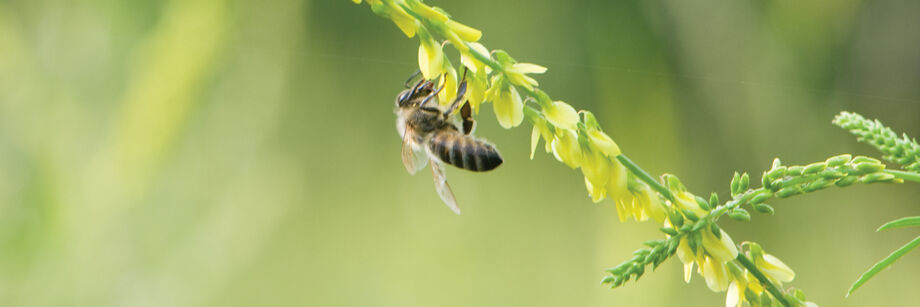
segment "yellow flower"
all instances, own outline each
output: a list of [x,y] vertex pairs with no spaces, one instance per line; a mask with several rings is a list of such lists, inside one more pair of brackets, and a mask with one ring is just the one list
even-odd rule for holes
[[422,16],[437,22],[444,22],[448,21],[448,16],[439,10],[431,7],[424,4],[420,1],[408,1],[408,3],[411,7],[412,10]]
[[712,232],[707,229],[702,230],[702,244],[707,253],[720,262],[725,262],[733,260],[738,256],[738,250],[730,237],[725,231],[720,229],[721,234],[719,239]]
[[542,74],[548,69],[542,66],[530,63],[514,63],[509,66],[505,66],[505,74],[512,84],[518,85],[533,90],[533,86],[538,86],[538,82],[534,79],[526,75],[531,73]]
[[[475,114],[478,114],[479,107],[485,100],[485,93],[488,88],[488,81],[487,76],[489,69],[485,64],[476,59],[470,52],[461,52],[461,64],[469,70],[467,79],[468,83],[467,96],[467,100]],[[476,51],[487,56],[490,52],[481,44],[477,43],[468,44]]]
[[[628,203],[633,201],[633,194],[628,190],[627,179],[627,173],[624,166],[615,161],[610,165],[610,177],[608,181],[607,191],[612,200],[618,205],[618,213],[620,210],[620,203]],[[621,222],[625,222],[625,217],[621,215]]]
[[622,154],[617,144],[607,135],[603,132],[599,130],[589,128],[588,135],[590,139],[592,144],[598,147],[603,153],[609,157],[613,158],[616,156]]
[[[452,20],[446,20],[445,25],[451,32],[456,33],[459,38],[467,42],[474,42],[479,40],[482,35],[481,31],[463,24],[456,22]],[[483,54],[489,54],[487,52]]]
[[733,280],[730,284],[727,290],[726,301],[726,307],[741,307],[744,300],[744,293],[746,282],[737,280]]
[[444,70],[444,54],[441,45],[434,40],[422,27],[419,32],[419,38],[421,42],[419,49],[419,54],[418,58],[420,71],[421,71],[425,79],[431,80],[439,76]]
[[688,242],[688,239],[682,238],[680,242],[676,251],[678,257],[684,265],[684,276],[685,282],[689,283],[691,279],[693,266],[696,261],[698,263],[697,252],[691,249]]
[[[416,19],[411,16],[401,7],[397,5],[392,2],[388,2],[390,8],[388,16],[406,36],[411,38],[415,35],[419,28],[419,24]],[[379,0],[368,0],[369,4],[374,5],[374,2],[379,2]]]
[[502,66],[503,74],[511,84],[525,87],[529,90],[533,90],[533,87],[538,85],[536,80],[526,75],[532,73],[542,73],[546,71],[545,67],[539,65],[528,63],[518,63],[503,50],[497,50],[493,52],[494,59]]
[[501,80],[501,78],[495,78],[498,80],[493,80],[493,85],[485,94],[487,99],[493,102],[493,109],[499,123],[503,128],[508,129],[520,125],[523,120],[523,103],[520,95],[514,87]]
[[438,95],[440,105],[445,106],[450,105],[455,100],[457,92],[457,85],[458,83],[456,70],[452,66],[448,65],[445,73],[439,83],[439,87],[443,87],[443,88]]
[[556,129],[555,136],[551,144],[552,150],[556,159],[574,169],[581,165],[583,157],[575,132],[563,129]]
[[606,197],[606,190],[607,184],[611,176],[609,168],[610,161],[599,151],[590,150],[588,151],[583,151],[583,157],[581,167],[585,180],[586,187],[592,198],[592,202],[598,203]]
[[546,152],[552,151],[550,145],[553,139],[553,134],[550,130],[546,121],[546,120],[539,116],[535,116],[533,120],[533,127],[531,137],[531,149],[530,158],[533,159],[535,151],[541,137],[543,138],[545,145],[544,147]]
[[579,120],[578,115],[574,108],[562,101],[553,101],[544,104],[542,109],[543,113],[547,120],[555,126],[565,129],[574,130],[576,129],[576,124]]
[[[650,217],[657,221],[662,221],[666,218],[667,214],[659,197],[648,185],[643,184],[635,194],[635,201],[639,209],[644,214],[636,220],[643,221]],[[620,169],[624,169],[621,165]],[[614,164],[619,165],[619,162]]]
[[730,280],[724,263],[705,255],[703,261],[700,265],[699,271],[704,278],[709,288],[715,292],[719,292],[727,290],[729,285]]
[[755,258],[755,265],[765,274],[775,281],[784,282],[789,282],[793,280],[795,276],[795,272],[779,259],[773,255],[764,253],[762,257]]
[[695,196],[689,192],[683,191],[676,192],[672,190],[672,192],[677,202],[677,206],[683,209],[688,210],[700,217],[706,214],[708,212],[702,209],[697,202]]

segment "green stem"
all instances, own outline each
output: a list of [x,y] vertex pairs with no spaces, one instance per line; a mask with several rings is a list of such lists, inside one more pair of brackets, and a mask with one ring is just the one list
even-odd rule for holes
[[751,260],[746,257],[743,253],[739,253],[736,259],[741,264],[759,280],[762,285],[764,285],[768,292],[770,292],[773,297],[785,306],[790,307],[792,306],[785,298],[780,290],[761,272],[759,270]]
[[920,183],[920,174],[912,172],[909,172],[896,170],[885,169],[883,172],[891,174],[898,178],[900,178],[907,181],[911,181],[915,182]]
[[667,188],[656,180],[644,170],[626,156],[623,154],[621,154],[616,157],[624,166],[641,180],[647,184],[660,193],[668,199],[672,201],[676,201],[673,196]]

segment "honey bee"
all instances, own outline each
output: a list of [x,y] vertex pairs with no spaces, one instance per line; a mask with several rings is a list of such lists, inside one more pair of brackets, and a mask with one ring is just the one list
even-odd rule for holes
[[463,99],[466,89],[465,75],[458,86],[457,97],[444,111],[440,108],[437,96],[444,86],[434,90],[434,83],[423,78],[412,87],[408,86],[418,73],[417,71],[406,83],[407,88],[399,93],[396,98],[397,130],[402,139],[402,161],[408,172],[414,174],[429,164],[433,174],[436,190],[443,202],[456,213],[461,214],[455,198],[447,182],[443,163],[447,163],[462,169],[478,172],[490,171],[501,165],[503,160],[496,148],[487,141],[470,136],[474,124],[469,103],[464,103],[460,109],[461,126],[457,124],[454,114]]

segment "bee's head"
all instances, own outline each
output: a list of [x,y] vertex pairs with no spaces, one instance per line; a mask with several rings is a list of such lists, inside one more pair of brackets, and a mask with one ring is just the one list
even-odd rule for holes
[[396,107],[403,107],[408,106],[411,100],[413,89],[405,89],[398,94],[395,101]]

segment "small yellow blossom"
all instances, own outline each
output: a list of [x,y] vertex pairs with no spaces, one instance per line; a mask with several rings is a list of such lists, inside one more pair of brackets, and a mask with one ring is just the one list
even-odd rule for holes
[[505,74],[512,84],[518,85],[533,90],[533,86],[538,86],[538,82],[534,79],[526,75],[531,73],[542,74],[547,70],[546,67],[530,63],[515,63],[505,67]]
[[546,121],[546,120],[539,116],[535,116],[533,123],[533,127],[531,137],[531,149],[530,158],[533,159],[535,151],[541,137],[543,138],[545,145],[544,147],[546,152],[552,151],[550,145],[553,139],[553,134],[550,130]]
[[593,150],[583,151],[583,156],[581,168],[585,179],[586,186],[593,202],[598,203],[606,197],[606,190],[607,184],[610,178],[610,162],[601,152]]
[[608,181],[607,193],[617,206],[618,214],[620,214],[621,222],[625,222],[625,216],[620,213],[620,209],[621,203],[625,204],[634,201],[634,195],[628,190],[627,175],[625,168],[620,164],[614,161],[610,167],[610,177]]
[[426,5],[420,1],[408,1],[408,3],[411,7],[414,12],[433,21],[444,22],[448,21],[449,17],[441,11],[430,6]]
[[789,282],[793,280],[795,276],[795,272],[779,259],[773,255],[764,253],[762,257],[757,257],[754,262],[757,267],[765,274],[775,281],[784,282]]
[[746,282],[737,280],[733,280],[730,284],[727,290],[726,301],[726,307],[741,307],[743,302],[745,286],[746,286]]
[[583,156],[575,132],[563,129],[557,129],[551,145],[552,150],[556,159],[574,169],[581,166]]
[[[403,8],[390,2],[390,8],[388,16],[407,37],[414,37],[419,28],[419,24],[418,21],[407,13]],[[374,5],[374,2],[379,2],[379,0],[369,0],[368,2],[372,5]]]
[[562,101],[551,101],[551,102],[544,104],[542,109],[543,113],[547,120],[555,126],[565,129],[574,130],[576,129],[576,123],[579,121],[578,114],[572,106]]
[[703,262],[700,265],[699,271],[704,278],[709,288],[715,292],[719,292],[727,290],[729,285],[730,280],[725,263],[708,256],[704,256]]
[[730,237],[725,231],[720,229],[721,234],[719,239],[712,232],[707,229],[702,230],[702,244],[707,253],[720,262],[725,262],[733,260],[738,256],[738,249]]
[[[452,20],[446,20],[445,25],[451,32],[456,33],[458,37],[464,41],[469,42],[474,42],[479,40],[482,35],[481,31],[463,24],[456,22]],[[484,54],[488,54],[487,52]]]
[[492,101],[495,114],[499,123],[503,128],[508,129],[515,127],[521,124],[523,120],[523,102],[517,89],[503,81],[498,77],[493,82],[492,87],[485,92],[486,99]]
[[419,32],[421,43],[419,49],[419,55],[418,57],[419,67],[425,79],[433,79],[439,76],[444,70],[444,54],[441,45],[434,41],[424,30]]
[[457,93],[458,86],[457,73],[455,69],[451,66],[447,65],[445,72],[439,83],[439,87],[443,87],[443,88],[438,95],[440,105],[445,106],[450,105],[455,100]]
[[678,257],[683,264],[684,262],[684,276],[685,282],[689,283],[691,279],[694,262],[698,262],[697,251],[690,248],[687,238],[681,238],[680,242],[676,251]]
[[707,211],[702,209],[697,202],[695,196],[689,192],[685,191],[680,191],[678,192],[672,191],[676,200],[676,205],[682,209],[688,210],[699,216],[706,215]]

